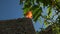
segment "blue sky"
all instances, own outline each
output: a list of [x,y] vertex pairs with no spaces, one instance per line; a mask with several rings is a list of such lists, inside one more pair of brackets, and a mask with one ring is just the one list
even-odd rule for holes
[[[19,0],[0,0],[0,20],[5,20],[18,18],[22,18],[23,16],[23,14],[22,5],[19,5]],[[34,27],[36,31],[39,30],[39,26],[41,29],[42,25],[41,27],[40,23],[36,22],[38,23],[34,24]]]
[[19,5],[19,0],[0,0],[0,20],[11,19],[18,18],[23,16],[22,12],[22,8],[21,10],[22,6],[23,5]]

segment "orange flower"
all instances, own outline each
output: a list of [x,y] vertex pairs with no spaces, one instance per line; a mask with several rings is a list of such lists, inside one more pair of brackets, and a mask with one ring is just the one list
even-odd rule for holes
[[26,14],[26,18],[30,18],[31,20],[32,16],[32,11],[28,11]]

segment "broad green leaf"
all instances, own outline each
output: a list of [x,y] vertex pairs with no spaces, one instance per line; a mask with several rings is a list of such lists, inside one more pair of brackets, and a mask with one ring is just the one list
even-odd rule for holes
[[24,11],[24,15],[29,11],[31,7],[27,8],[25,8]]
[[31,7],[32,3],[31,5],[31,2],[27,3],[28,2],[24,3],[24,8],[28,8]]
[[40,14],[39,15],[39,10],[37,10],[35,14],[33,16],[34,21],[37,22],[35,21],[39,18],[37,18]]
[[30,9],[26,8],[24,10],[24,14],[26,14],[26,12]]
[[47,13],[49,13],[49,10],[52,8],[50,7],[47,8]]
[[37,12],[39,8],[39,6],[35,5],[33,7],[32,5],[31,11],[32,9],[33,18],[34,18],[36,14],[34,13],[38,13]]
[[44,21],[44,24],[47,28],[48,24],[48,23],[45,19]]
[[52,14],[52,10],[49,15],[51,18]]
[[35,23],[41,15],[42,9],[41,8],[37,10],[33,19],[34,19]]
[[48,16],[47,14],[47,18],[50,18],[52,15],[51,7],[48,7],[47,12]]
[[36,16],[37,10],[40,8],[38,8],[32,12],[33,14],[33,18]]

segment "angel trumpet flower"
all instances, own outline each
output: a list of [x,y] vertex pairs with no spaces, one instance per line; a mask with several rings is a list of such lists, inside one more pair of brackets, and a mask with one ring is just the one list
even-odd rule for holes
[[25,16],[27,18],[33,19],[32,18],[32,11],[28,11]]

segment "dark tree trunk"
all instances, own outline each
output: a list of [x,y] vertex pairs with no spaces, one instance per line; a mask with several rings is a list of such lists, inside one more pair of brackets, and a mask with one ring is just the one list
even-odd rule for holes
[[33,26],[32,21],[31,19],[23,18],[18,18],[18,19],[6,20],[0,20],[0,34],[35,34],[35,31]]

